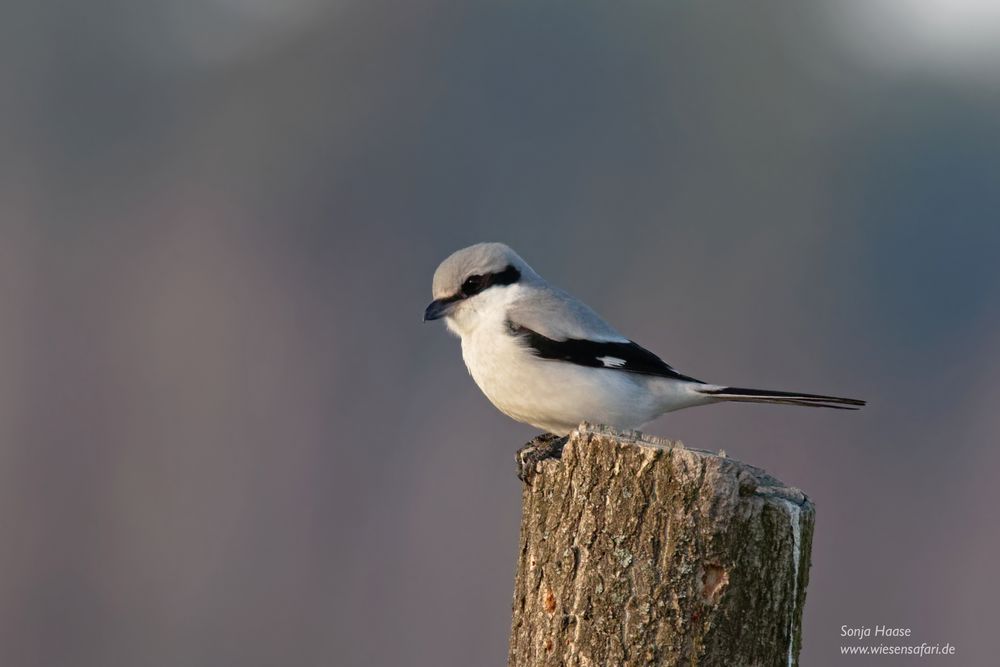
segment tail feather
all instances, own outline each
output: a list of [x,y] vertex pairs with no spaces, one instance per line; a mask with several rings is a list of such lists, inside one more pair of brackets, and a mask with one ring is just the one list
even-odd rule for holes
[[795,405],[810,407],[822,407],[834,409],[857,410],[867,404],[864,400],[823,395],[734,387],[722,387],[709,385],[697,390],[701,394],[723,401],[764,403]]

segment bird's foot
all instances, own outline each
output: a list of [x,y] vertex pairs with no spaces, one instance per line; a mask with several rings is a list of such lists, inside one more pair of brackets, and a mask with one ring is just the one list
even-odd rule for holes
[[568,437],[561,437],[551,433],[545,433],[536,437],[519,450],[515,455],[518,480],[529,484],[537,469],[537,463],[550,458],[560,459],[564,445],[568,442]]

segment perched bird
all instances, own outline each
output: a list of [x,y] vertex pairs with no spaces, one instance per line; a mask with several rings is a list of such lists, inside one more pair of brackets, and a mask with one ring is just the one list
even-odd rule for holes
[[424,321],[444,319],[448,328],[461,338],[463,359],[478,387],[499,410],[516,420],[563,437],[585,420],[624,429],[634,429],[669,411],[721,402],[757,402],[857,410],[866,401],[822,395],[746,388],[707,383],[677,371],[654,354],[624,336],[582,302],[546,282],[513,250],[502,243],[480,243],[455,252],[440,264],[433,277],[432,293],[434,300],[425,308]]

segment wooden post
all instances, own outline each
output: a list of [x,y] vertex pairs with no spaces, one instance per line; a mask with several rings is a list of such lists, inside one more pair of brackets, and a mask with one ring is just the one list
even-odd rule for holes
[[561,458],[541,461],[523,491],[519,558],[515,584],[509,656],[510,667],[548,666],[597,667],[653,665],[796,665],[801,642],[800,626],[808,576],[815,509],[801,491],[786,487],[764,471],[718,454],[686,448],[680,443],[583,424],[569,436]]

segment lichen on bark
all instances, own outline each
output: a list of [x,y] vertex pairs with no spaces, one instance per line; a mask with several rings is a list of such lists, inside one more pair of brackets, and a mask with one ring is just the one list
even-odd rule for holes
[[515,585],[509,657],[510,666],[715,665],[787,665],[797,660],[815,511],[811,502],[797,489],[789,488],[762,470],[718,454],[686,448],[680,443],[583,424],[570,437],[559,460],[542,461],[524,489],[519,557]]

